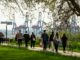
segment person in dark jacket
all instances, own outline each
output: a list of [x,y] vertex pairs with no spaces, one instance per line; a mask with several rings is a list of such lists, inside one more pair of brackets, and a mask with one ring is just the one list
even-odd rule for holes
[[1,32],[0,33],[0,44],[3,43],[4,34]]
[[53,50],[53,44],[54,36],[54,32],[52,30],[52,32],[49,39],[49,49],[51,46]]
[[46,30],[45,29],[41,36],[43,44],[43,50],[46,50],[48,45],[48,42],[49,38],[47,32],[46,34]]
[[31,38],[31,48],[34,48],[35,47],[36,37],[34,33],[32,31]]
[[30,39],[30,37],[28,33],[27,34],[27,30],[24,35],[23,35],[25,43],[25,47],[28,47],[28,43]]
[[67,43],[67,39],[68,39],[65,34],[66,33],[64,33],[61,39],[63,48],[64,53],[65,51],[65,50]]

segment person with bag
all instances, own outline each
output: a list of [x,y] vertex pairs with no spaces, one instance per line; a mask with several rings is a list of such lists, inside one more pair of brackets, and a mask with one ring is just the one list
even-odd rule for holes
[[21,30],[18,30],[20,31],[16,34],[16,38],[18,43],[19,49],[22,44],[23,36],[21,32]]
[[57,31],[55,37],[54,35],[54,39],[53,42],[54,40],[54,45],[56,53],[58,52],[59,40],[59,35]]
[[32,31],[31,38],[31,48],[34,48],[35,47],[36,37],[34,33]]

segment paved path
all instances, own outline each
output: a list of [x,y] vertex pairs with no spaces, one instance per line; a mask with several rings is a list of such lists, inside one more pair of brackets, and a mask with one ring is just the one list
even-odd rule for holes
[[[58,53],[62,55],[69,56],[71,56],[80,57],[80,53],[78,52],[74,52],[68,51],[67,50],[65,54],[62,50],[58,50]],[[39,51],[43,51],[43,49],[41,47],[37,47],[33,48],[28,47],[29,50]],[[1,45],[7,46],[18,47],[17,45],[5,44],[7,43]],[[56,52],[52,51],[52,49],[47,49],[47,51],[51,52],[55,52],[54,53]],[[23,45],[22,47],[24,47]]]

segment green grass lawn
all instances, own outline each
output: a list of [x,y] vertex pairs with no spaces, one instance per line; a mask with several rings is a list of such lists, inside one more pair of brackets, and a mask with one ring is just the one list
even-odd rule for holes
[[5,47],[0,46],[0,60],[80,60],[80,58],[74,57],[63,56],[61,55],[49,52],[42,52],[30,51],[26,49],[22,48],[19,49],[19,48]]

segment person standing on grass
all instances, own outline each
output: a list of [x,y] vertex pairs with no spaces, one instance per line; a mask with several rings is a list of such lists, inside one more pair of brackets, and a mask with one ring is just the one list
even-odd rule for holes
[[34,48],[35,47],[36,37],[34,33],[32,32],[31,36],[30,40],[31,38],[31,48]]
[[58,52],[58,48],[59,42],[59,35],[57,31],[56,34],[53,41],[54,41],[54,45],[56,53]]
[[0,34],[0,45],[3,41],[4,35],[1,31]]
[[24,35],[23,35],[25,43],[25,47],[28,47],[28,43],[30,39],[30,37],[28,33],[27,32],[26,30]]
[[63,48],[63,52],[65,53],[65,49],[67,44],[67,39],[69,38],[67,38],[65,33],[64,33],[61,39]]
[[19,46],[19,49],[22,44],[23,36],[21,32],[21,30],[18,30],[20,31],[16,34],[16,38]]
[[48,42],[49,38],[47,32],[46,34],[46,30],[45,29],[41,36],[43,44],[43,50],[46,50],[48,45]]
[[52,30],[52,32],[49,39],[49,49],[51,46],[53,51],[53,46],[54,42],[53,44],[54,36],[54,32]]

